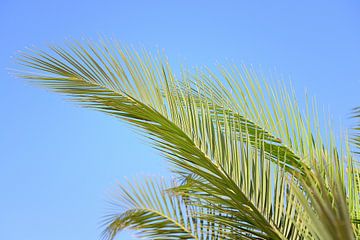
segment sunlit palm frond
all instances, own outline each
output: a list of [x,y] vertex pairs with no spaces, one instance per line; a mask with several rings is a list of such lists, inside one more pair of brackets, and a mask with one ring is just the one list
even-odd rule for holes
[[[319,123],[317,121],[315,112],[302,113],[299,107],[294,93],[286,88],[285,84],[280,82],[275,86],[271,86],[254,71],[245,67],[241,68],[234,66],[230,66],[229,68],[219,67],[219,74],[209,70],[200,73],[200,80],[204,81],[204,89],[205,94],[208,98],[212,98],[214,103],[219,107],[238,115],[247,120],[247,124],[250,123],[255,126],[258,133],[263,135],[266,143],[273,143],[272,148],[276,150],[275,146],[279,146],[279,150],[287,155],[288,164],[294,168],[301,167],[306,160],[304,158],[315,145],[322,146],[322,142],[317,143],[313,141],[314,135],[318,134],[316,127]],[[298,161],[302,161],[299,165]]]
[[[218,239],[218,236],[222,234],[222,229],[208,222],[201,221],[193,216],[194,207],[187,205],[187,201],[183,197],[174,195],[166,190],[174,186],[174,184],[167,184],[163,178],[156,181],[152,179],[145,179],[140,182],[133,180],[124,186],[120,186],[120,192],[116,194],[113,202],[114,206],[113,212],[118,212],[115,214],[111,213],[105,221],[106,228],[103,237],[105,239],[114,239],[118,233],[124,229],[131,229],[137,232],[139,236],[149,239]],[[197,209],[198,212],[202,210]],[[222,239],[226,239],[224,236]]]
[[[337,145],[331,131],[321,132],[315,105],[312,111],[308,110],[305,115],[300,112],[295,96],[288,93],[285,87],[282,89],[270,87],[266,82],[258,82],[256,73],[243,69],[246,74],[239,74],[238,68],[234,67],[231,73],[225,69],[221,69],[223,78],[228,84],[227,88],[223,83],[224,81],[208,70],[203,76],[209,87],[205,88],[208,93],[200,96],[213,99],[218,108],[227,112],[232,111],[244,118],[244,126],[249,126],[263,137],[264,142],[258,141],[264,146],[269,146],[273,151],[264,151],[274,157],[273,159],[290,165],[290,168],[284,168],[290,173],[297,178],[296,188],[302,189],[296,193],[301,192],[307,196],[303,200],[310,201],[309,197],[313,200],[313,204],[318,204],[317,209],[311,208],[305,209],[312,217],[312,226],[316,226],[317,222],[322,222],[322,217],[326,216],[335,220],[327,223],[328,234],[334,238],[341,236],[351,239],[355,236],[351,229],[351,222],[348,211],[352,212],[351,216],[352,222],[357,222],[359,205],[358,170],[358,165],[348,149],[338,155],[337,150]],[[288,161],[281,161],[281,155],[276,156],[275,153],[285,153]],[[326,190],[317,188],[326,182],[327,186]],[[332,196],[331,201],[326,198],[326,193]],[[358,232],[358,225],[354,224],[354,231]],[[318,232],[311,232],[312,236],[320,235]],[[360,110],[355,113],[355,117],[359,117]],[[227,89],[231,89],[231,96]],[[301,171],[294,171],[292,167]],[[327,141],[322,140],[324,135]],[[254,135],[250,133],[247,137]],[[306,202],[302,201],[301,206]]]
[[[225,169],[231,166],[225,161],[231,158],[233,153],[224,147],[227,142],[222,131],[206,113],[209,111],[207,106],[202,106],[202,115],[198,110],[197,102],[186,98],[184,93],[178,91],[177,82],[168,65],[162,63],[154,64],[155,60],[145,54],[142,59],[137,53],[131,54],[119,48],[113,49],[118,55],[112,54],[107,47],[103,46],[97,48],[90,44],[87,49],[80,46],[72,46],[70,51],[59,48],[51,48],[58,58],[43,52],[38,52],[31,55],[24,54],[21,62],[26,66],[40,70],[42,74],[21,75],[29,79],[36,79],[39,83],[56,91],[63,92],[71,96],[77,101],[88,107],[92,107],[123,119],[145,130],[149,137],[153,140],[156,147],[181,170],[196,174],[206,179],[225,194],[230,193],[233,200],[238,199],[244,200],[240,204],[234,201],[238,211],[246,211],[250,205],[254,209],[240,221],[249,222],[262,237],[265,233],[275,239],[281,234],[272,223],[267,221],[237,185],[235,180],[229,177]],[[256,222],[252,219],[262,219]],[[185,106],[179,102],[186,102]]]
[[[157,62],[148,55],[140,57],[137,53],[132,54],[118,47],[111,50],[106,46],[96,47],[90,44],[87,49],[80,45],[71,47],[70,51],[53,47],[53,51],[57,57],[43,52],[39,52],[28,55],[24,54],[21,60],[24,65],[40,70],[42,74],[23,75],[23,77],[36,80],[40,83],[57,91],[66,93],[87,107],[92,107],[121,118],[145,130],[158,149],[177,166],[177,172],[183,171],[197,175],[216,187],[218,195],[231,198],[230,206],[241,212],[252,210],[237,220],[247,222],[253,230],[253,234],[264,235],[274,239],[281,239],[285,237],[269,217],[264,217],[261,208],[256,201],[249,196],[252,187],[259,188],[260,182],[253,186],[260,177],[260,173],[254,168],[252,173],[248,172],[240,179],[241,168],[239,158],[246,157],[242,145],[238,141],[239,131],[232,131],[236,123],[230,113],[214,111],[215,116],[222,116],[222,120],[210,117],[210,107],[215,104],[207,105],[190,97],[185,90],[179,88],[178,81],[172,73],[170,67],[165,63]],[[247,193],[238,185],[240,181],[248,182]],[[189,87],[187,80],[183,79],[184,85]],[[248,165],[245,159],[242,164]],[[233,147],[227,149],[228,144]],[[264,194],[261,199],[266,199]]]
[[[245,70],[242,74],[235,68],[231,73],[222,68],[220,77],[208,70],[194,75],[184,74],[177,78],[164,57],[157,58],[109,43],[90,44],[71,44],[66,48],[51,47],[51,52],[34,51],[22,54],[19,62],[29,68],[38,72],[20,73],[21,77],[34,80],[44,86],[68,95],[74,100],[87,107],[94,108],[124,120],[141,129],[154,145],[172,164],[174,172],[188,180],[183,185],[171,189],[180,199],[187,199],[186,206],[194,208],[191,215],[203,223],[187,232],[178,228],[174,233],[191,239],[198,229],[213,231],[213,239],[303,239],[316,239],[318,233],[307,225],[314,219],[321,219],[321,209],[327,210],[330,218],[341,215],[344,220],[348,211],[347,199],[348,193],[344,188],[346,179],[344,173],[333,182],[335,168],[327,169],[328,164],[334,163],[331,152],[335,147],[332,137],[326,148],[317,120],[312,121],[310,111],[303,117],[293,95],[287,94],[285,89],[276,90],[265,83],[261,85],[256,76]],[[161,230],[163,218],[139,211],[125,210],[109,222],[107,236],[113,237],[121,228],[132,227],[154,237],[162,233],[169,237],[176,236]],[[318,207],[325,196],[323,190],[318,193],[310,186],[313,181],[316,185],[315,190],[319,190],[320,182],[330,187],[331,201],[325,202],[325,207]],[[155,198],[161,198],[162,185],[148,193]],[[327,232],[347,229],[324,223],[323,231],[333,228]],[[127,197],[142,192],[143,187],[132,188]],[[313,163],[320,173],[330,171],[326,178],[312,169]],[[343,169],[347,169],[343,163],[337,163]],[[338,212],[333,212],[334,207],[341,207]],[[315,205],[307,206],[305,200]],[[352,196],[359,194],[354,190]],[[348,205],[357,205],[353,201]],[[146,199],[145,193],[140,197]],[[155,230],[158,223],[159,231]],[[123,193],[129,192],[123,188]]]

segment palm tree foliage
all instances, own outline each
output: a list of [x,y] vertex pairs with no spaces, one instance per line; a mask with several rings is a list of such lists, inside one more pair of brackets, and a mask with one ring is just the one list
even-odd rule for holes
[[[205,67],[192,72],[183,70],[179,76],[174,73],[166,58],[160,54],[155,56],[144,51],[138,52],[131,48],[126,48],[115,42],[103,41],[99,43],[70,43],[64,48],[53,46],[46,52],[33,49],[21,54],[18,60],[26,68],[18,75],[58,92],[64,93],[83,106],[96,109],[125,121],[136,127],[169,162],[176,179],[175,183],[167,183],[163,180],[149,179],[122,186],[113,212],[106,217],[104,239],[114,239],[122,229],[133,229],[142,237],[153,239],[355,239],[360,236],[360,214],[359,205],[360,171],[355,158],[352,154],[347,139],[339,144],[333,133],[318,120],[315,104],[307,104],[305,114],[300,109],[293,92],[279,84],[272,86],[265,81],[264,77],[245,67],[220,67],[215,72]],[[355,135],[355,142],[359,145],[359,136]]]
[[352,141],[357,150],[356,149],[355,153],[360,154],[360,107],[358,107],[353,110],[353,119],[354,117],[357,121],[357,125],[354,128],[354,135],[352,139]]

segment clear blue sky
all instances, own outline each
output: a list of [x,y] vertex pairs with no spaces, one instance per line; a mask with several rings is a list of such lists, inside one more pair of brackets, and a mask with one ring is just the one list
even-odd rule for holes
[[[49,43],[62,43],[68,37],[77,39],[84,36],[94,38],[99,34],[109,37],[115,37],[125,43],[145,45],[151,49],[158,47],[164,49],[172,62],[201,65],[232,60],[239,63],[253,64],[267,70],[275,69],[287,79],[291,78],[298,94],[302,96],[305,88],[323,105],[329,109],[337,124],[341,122],[345,128],[351,125],[347,113],[360,102],[360,5],[358,1],[193,1],[133,1],[82,1],[66,0],[56,1],[34,0],[28,1],[2,0],[0,6],[0,43],[1,47],[0,64],[0,105],[2,114],[0,120],[0,239],[13,240],[80,240],[97,240],[100,233],[99,222],[107,207],[108,193],[112,191],[117,181],[124,181],[123,176],[160,175],[168,174],[165,162],[138,136],[124,124],[100,113],[81,108],[63,100],[63,97],[31,86],[24,81],[10,77],[6,69],[14,66],[11,58],[17,51],[32,45],[42,47]],[[124,233],[118,239],[133,239],[129,233]]]

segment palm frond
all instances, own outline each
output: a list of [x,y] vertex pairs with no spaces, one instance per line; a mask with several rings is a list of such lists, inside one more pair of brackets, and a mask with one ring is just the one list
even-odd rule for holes
[[[256,76],[247,71],[240,73],[235,67],[231,73],[222,68],[220,77],[208,70],[194,75],[183,74],[180,78],[176,77],[166,59],[161,56],[155,58],[145,52],[140,54],[133,50],[104,42],[99,44],[89,43],[85,45],[77,43],[69,44],[67,48],[51,47],[51,52],[35,51],[23,53],[19,60],[26,67],[38,71],[29,73],[21,72],[20,76],[67,95],[84,106],[96,109],[126,121],[139,129],[172,164],[174,172],[188,180],[184,185],[172,189],[173,192],[187,199],[186,206],[193,207],[192,216],[198,217],[208,229],[213,227],[214,238],[247,239],[316,239],[314,232],[308,225],[307,219],[312,219],[313,213],[318,217],[321,212],[304,204],[305,199],[315,204],[325,195],[312,195],[311,182],[322,183],[311,168],[313,163],[322,171],[328,170],[327,165],[333,162],[330,157],[322,161],[312,161],[330,153],[336,147],[331,139],[328,149],[323,142],[317,121],[311,121],[310,112],[303,117],[293,95],[287,94],[285,89],[276,90],[265,83],[261,85]],[[191,229],[168,222],[174,219],[185,222],[190,220],[176,218],[173,211],[168,212],[169,219],[144,211],[128,210],[109,221],[107,236],[113,237],[122,228],[131,227],[155,237],[164,235],[171,238],[178,234],[183,238],[202,238],[195,234],[197,227]],[[345,178],[343,174],[337,180],[330,203],[342,207],[338,212],[330,212],[330,218],[349,210],[343,206],[345,193],[337,200],[339,189],[344,189]],[[131,194],[142,194],[133,204],[147,197],[143,193],[144,187],[140,186],[129,191],[123,189],[123,193],[129,193],[124,201],[131,199]],[[152,198],[162,199],[161,191],[162,187],[148,187]],[[326,186],[331,186],[334,168],[325,180]],[[324,225],[325,232],[329,227],[335,227],[330,231],[338,231],[334,225]],[[166,232],[163,227],[170,226],[173,230]],[[148,200],[145,205],[155,204],[154,200]],[[165,203],[155,205],[166,207]],[[344,213],[341,219],[347,219]],[[227,82],[227,87],[222,83]]]
[[354,133],[352,138],[352,142],[356,148],[355,152],[356,154],[360,154],[360,107],[358,107],[353,110],[353,114],[352,117],[357,120],[357,124],[353,129]]
[[115,211],[120,212],[116,214],[110,214],[105,221],[106,228],[103,237],[105,239],[114,239],[118,233],[124,229],[132,229],[136,231],[139,236],[152,239],[215,239],[220,234],[221,230],[215,228],[215,226],[203,221],[198,220],[192,215],[193,207],[186,204],[188,202],[183,197],[174,195],[166,190],[175,186],[172,184],[167,184],[163,178],[156,181],[151,179],[145,179],[140,183],[134,179],[125,186],[120,186],[120,193],[116,194],[114,201]]
[[[244,68],[246,78],[242,78],[243,74],[237,75],[238,70],[236,66],[231,74],[222,68],[223,76],[227,81],[230,90],[236,89],[229,96],[226,88],[218,77],[209,70],[210,74],[203,74],[203,78],[208,80],[208,86],[217,81],[218,85],[206,89],[208,96],[202,94],[201,99],[206,98],[214,99],[215,104],[218,104],[217,108],[227,112],[232,111],[239,115],[246,120],[245,126],[258,127],[255,131],[264,137],[265,142],[257,141],[263,145],[267,145],[276,151],[264,151],[271,155],[270,159],[287,164],[301,171],[295,171],[290,167],[284,169],[298,179],[295,190],[297,197],[299,192],[306,194],[306,198],[301,199],[301,205],[305,204],[304,200],[309,201],[313,200],[313,204],[323,204],[321,208],[305,208],[305,212],[312,216],[313,226],[322,221],[322,216],[330,217],[337,220],[333,222],[327,222],[328,226],[324,226],[328,234],[333,237],[346,236],[351,239],[355,236],[351,228],[350,211],[354,230],[358,235],[359,229],[357,224],[359,204],[358,172],[357,164],[351,156],[351,152],[347,149],[344,155],[333,154],[337,148],[331,130],[326,134],[328,142],[322,141],[322,135],[316,115],[316,106],[311,113],[316,117],[313,121],[309,110],[305,119],[299,110],[294,95],[288,95],[286,88],[276,91],[264,82],[260,82],[265,86],[265,94],[263,93],[261,85],[256,79],[255,73],[250,73]],[[327,191],[317,189],[315,198],[313,186],[325,185],[325,181],[328,186]],[[276,152],[284,153],[289,160],[281,161],[281,155],[275,156]],[[331,201],[326,198],[326,193],[332,196]],[[355,114],[355,118],[359,116],[359,109]],[[318,174],[319,170],[328,174]],[[340,222],[342,227],[336,228]],[[320,235],[312,232],[312,236]],[[276,133],[282,139],[275,137]],[[251,138],[254,134],[247,134]],[[238,76],[237,80],[232,76]],[[276,95],[277,91],[282,94]],[[215,89],[224,89],[219,91]]]
[[[350,209],[359,207],[352,205],[360,203],[352,201],[360,196],[358,196],[353,199],[347,197],[347,192],[354,194],[354,188],[352,188],[346,189],[343,183],[343,175],[346,170],[341,162],[338,155],[335,151],[331,156],[324,154],[323,159],[314,161],[322,161],[328,163],[324,169],[322,164],[313,164],[311,171],[307,175],[307,179],[301,182],[304,191],[300,191],[299,187],[292,185],[294,191],[300,201],[305,208],[308,215],[308,227],[311,234],[319,239],[355,239],[355,234],[356,226],[353,225],[350,215]],[[347,174],[352,182],[352,174]],[[348,162],[348,164],[352,164],[352,162]]]
[[[99,46],[89,45],[87,49],[79,45],[71,45],[70,51],[52,46],[53,53],[58,57],[42,52],[37,52],[30,55],[24,54],[20,61],[25,65],[31,68],[40,70],[42,74],[35,73],[21,76],[30,79],[34,79],[39,83],[56,91],[66,93],[85,106],[94,108],[125,120],[146,131],[148,137],[153,140],[154,147],[158,149],[177,167],[178,171],[196,174],[215,186],[223,194],[233,200],[232,206],[240,212],[246,212],[249,208],[253,209],[239,221],[248,222],[255,231],[261,236],[266,235],[274,239],[284,238],[281,233],[269,219],[263,217],[262,213],[237,184],[240,179],[233,179],[240,170],[241,166],[231,167],[241,155],[242,150],[237,141],[239,133],[233,134],[235,138],[230,136],[234,123],[231,117],[225,119],[226,134],[217,119],[209,117],[209,105],[196,102],[194,98],[189,98],[184,89],[180,89],[178,82],[168,64],[156,61],[148,55],[131,54],[128,50],[117,47],[111,50],[105,45]],[[232,149],[225,148],[228,143],[232,145]],[[217,115],[230,116],[229,114],[217,113]],[[259,178],[254,170],[253,178]],[[184,78],[184,85],[190,87]]]

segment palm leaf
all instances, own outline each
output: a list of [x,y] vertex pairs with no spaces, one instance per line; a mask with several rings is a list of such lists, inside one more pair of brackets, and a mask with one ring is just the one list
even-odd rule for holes
[[[187,105],[180,108],[178,98],[185,99],[179,95],[172,94],[179,91],[176,87],[176,81],[168,65],[164,64],[153,65],[142,62],[137,54],[131,55],[124,50],[116,49],[123,62],[116,60],[117,56],[110,54],[106,47],[96,49],[93,45],[89,45],[87,50],[81,46],[71,46],[71,52],[58,48],[51,48],[62,61],[46,53],[40,52],[34,55],[24,55],[21,60],[24,65],[43,71],[49,75],[30,74],[21,76],[30,79],[35,79],[45,86],[60,92],[66,93],[85,106],[94,108],[125,120],[145,130],[154,143],[155,148],[159,149],[175,165],[183,171],[194,172],[204,177],[213,184],[224,187],[224,184],[235,193],[232,198],[239,196],[245,201],[245,210],[250,203],[254,210],[251,214],[252,218],[260,219],[260,222],[245,218],[244,221],[250,221],[254,224],[253,228],[259,228],[258,232],[264,231],[272,237],[280,234],[261,214],[251,203],[224,170],[210,155],[205,142],[207,138],[214,144],[213,139],[201,132],[212,129],[219,136],[218,140],[223,142],[220,131],[203,124],[206,115],[200,115],[194,101],[187,101]],[[223,157],[217,162],[224,162],[224,152],[219,148],[213,153],[219,157]],[[244,205],[238,204],[239,210],[243,210]],[[145,61],[150,59],[149,55],[144,57]],[[212,119],[208,119],[209,125]],[[265,224],[266,229],[262,229]],[[123,68],[121,64],[127,67]]]
[[[230,236],[234,239],[289,239],[308,238],[312,239],[315,235],[307,225],[306,219],[312,219],[313,209],[301,205],[303,198],[311,188],[306,188],[314,178],[315,172],[309,170],[312,162],[306,156],[318,158],[324,154],[324,144],[318,130],[313,133],[312,128],[318,129],[317,121],[311,122],[309,112],[304,119],[293,98],[282,91],[277,96],[275,90],[265,85],[266,92],[270,97],[266,100],[258,81],[246,72],[246,80],[239,75],[242,80],[242,86],[232,77],[236,73],[229,73],[222,69],[221,75],[228,83],[232,93],[222,84],[222,80],[212,73],[208,74],[200,73],[192,77],[185,74],[179,79],[175,76],[166,60],[159,55],[160,60],[145,53],[140,54],[135,51],[106,43],[81,45],[76,43],[67,48],[51,47],[52,53],[37,51],[23,54],[19,61],[28,68],[37,70],[37,72],[21,72],[20,77],[34,80],[44,86],[68,95],[84,106],[96,109],[122,119],[139,128],[151,140],[153,144],[172,164],[176,173],[190,181],[172,191],[188,199],[187,204],[195,209],[193,213],[220,235],[213,235],[220,237]],[[155,231],[156,225],[162,230],[162,225],[157,217],[147,213],[129,210],[121,213],[109,223],[108,236],[114,237],[117,231],[127,227],[141,228],[143,233],[155,235],[162,233],[189,237],[184,229],[176,228],[173,233]],[[336,183],[344,187],[345,177],[341,176]],[[323,171],[327,163],[320,162],[319,166]],[[348,211],[345,207],[340,211]],[[335,145],[331,144],[329,150]]]
[[[307,224],[312,236],[316,236],[317,239],[355,239],[355,234],[357,226],[353,225],[351,220],[350,213],[351,208],[357,209],[358,202],[355,202],[359,196],[352,198],[347,198],[347,192],[343,183],[344,166],[340,162],[339,156],[335,153],[331,156],[324,155],[322,161],[329,163],[326,168],[322,168],[323,165],[319,164],[314,164],[312,170],[307,175],[309,179],[302,181],[302,186],[305,191],[300,191],[298,186],[292,185],[294,191],[300,201],[305,208],[308,215],[308,224]],[[348,192],[354,194],[354,188],[349,188]],[[348,177],[352,180],[352,175],[348,173]]]
[[355,151],[356,154],[360,154],[360,107],[358,107],[353,110],[353,114],[352,117],[357,120],[357,124],[353,129],[354,133],[353,135],[352,142],[357,149]]
[[114,201],[115,211],[119,212],[120,208],[120,214],[110,214],[105,221],[106,229],[103,234],[104,239],[113,239],[122,229],[132,229],[136,231],[139,236],[152,239],[216,239],[220,233],[208,222],[200,221],[192,215],[193,207],[188,205],[186,200],[180,196],[176,196],[168,192],[167,189],[175,186],[168,184],[162,179],[156,181],[151,179],[147,179],[139,183],[135,180],[128,183],[127,186],[120,186],[120,193],[116,194]]

